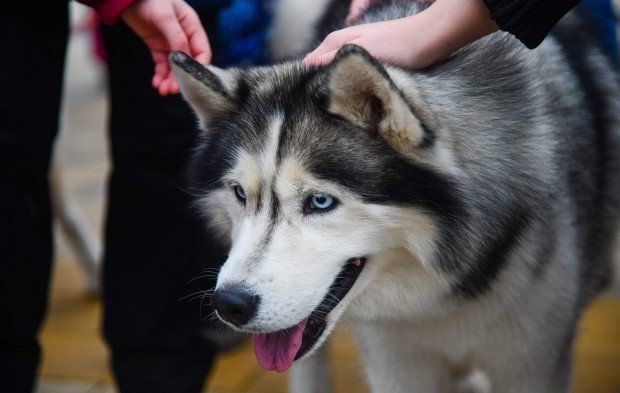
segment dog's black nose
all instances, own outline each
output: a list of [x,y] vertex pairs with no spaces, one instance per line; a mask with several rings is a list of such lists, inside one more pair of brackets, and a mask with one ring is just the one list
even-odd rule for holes
[[217,311],[220,317],[226,321],[238,327],[247,323],[254,315],[258,306],[259,301],[259,297],[249,292],[246,288],[234,286],[228,286],[215,291],[211,299],[211,304]]

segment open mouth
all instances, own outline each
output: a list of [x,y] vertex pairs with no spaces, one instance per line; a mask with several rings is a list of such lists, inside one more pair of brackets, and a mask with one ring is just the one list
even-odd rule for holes
[[289,369],[293,362],[303,356],[312,349],[325,330],[327,316],[347,294],[356,281],[366,262],[366,257],[350,258],[335,279],[323,300],[308,317],[293,327],[270,333],[260,333],[254,335],[254,348],[256,357],[261,367],[269,371],[283,372]]

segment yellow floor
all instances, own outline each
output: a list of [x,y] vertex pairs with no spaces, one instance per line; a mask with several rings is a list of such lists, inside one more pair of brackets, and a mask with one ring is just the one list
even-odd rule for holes
[[[80,273],[74,263],[57,263],[56,267],[49,314],[41,337],[44,350],[44,357],[41,373],[44,378],[64,380],[79,380],[103,384],[110,383],[111,376],[106,363],[106,349],[99,335],[100,305],[97,300],[87,298],[82,289]],[[606,297],[591,306],[582,322],[576,348],[575,393],[620,393],[620,299]],[[208,382],[209,390],[215,392],[269,393],[286,391],[286,374],[267,373],[258,367],[250,346],[246,344],[242,349],[220,357]],[[338,331],[335,336],[333,354],[337,393],[353,392],[358,393],[366,392],[356,351],[346,331]]]

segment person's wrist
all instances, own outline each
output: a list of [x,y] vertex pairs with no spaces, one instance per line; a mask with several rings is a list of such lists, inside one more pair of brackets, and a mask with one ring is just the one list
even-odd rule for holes
[[409,23],[418,37],[411,37],[417,40],[417,51],[413,55],[419,60],[415,61],[417,68],[423,68],[447,58],[464,46],[480,38],[497,30],[497,25],[488,17],[488,11],[481,0],[438,0],[425,11],[411,17],[418,19]]
[[450,49],[451,53],[476,40],[497,30],[495,22],[491,20],[487,8],[481,0],[437,0],[427,11],[432,20],[436,20],[438,40],[442,41],[446,47]]
[[405,63],[415,69],[420,69],[425,68],[430,65],[441,59],[442,39],[443,32],[439,31],[437,24],[433,23],[432,16],[427,15],[422,13],[404,18],[402,20],[403,25],[407,32],[406,36],[408,37],[409,42]]

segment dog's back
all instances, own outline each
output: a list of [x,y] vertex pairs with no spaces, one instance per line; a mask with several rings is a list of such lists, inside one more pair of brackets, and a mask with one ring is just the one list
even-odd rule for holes
[[[620,157],[620,107],[618,74],[611,64],[618,59],[612,59],[594,33],[596,29],[583,13],[575,12],[562,20],[550,36],[556,40],[562,50],[564,57],[574,76],[582,114],[583,127],[577,130],[577,135],[581,140],[581,145],[576,145],[567,154],[584,158],[580,160],[572,160],[568,171],[571,187],[570,191],[578,205],[577,218],[578,227],[582,229],[583,253],[583,269],[582,276],[584,292],[584,300],[606,286],[613,277],[612,270],[612,261],[618,221],[618,207],[620,199]],[[589,190],[589,194],[582,191]]]

